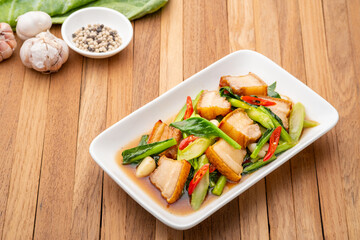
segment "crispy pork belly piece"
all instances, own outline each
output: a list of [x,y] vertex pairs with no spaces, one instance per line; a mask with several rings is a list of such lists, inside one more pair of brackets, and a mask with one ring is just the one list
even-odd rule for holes
[[239,108],[232,112],[227,115],[220,123],[219,128],[233,139],[238,143],[244,148],[246,148],[248,144],[255,142],[261,137],[261,133],[259,125],[258,125],[251,120],[243,109]]
[[284,99],[274,98],[266,96],[262,96],[261,98],[271,101],[276,102],[276,105],[270,106],[268,106],[269,109],[279,117],[282,121],[285,128],[288,129],[289,125],[288,120],[289,115],[292,108],[292,102],[288,100]]
[[149,137],[148,143],[159,142],[157,141],[162,141],[173,138],[177,141],[177,145],[173,146],[170,148],[161,153],[160,155],[164,155],[169,158],[176,159],[177,155],[177,148],[179,143],[180,143],[182,136],[181,131],[166,124],[159,120],[154,126],[152,131]]
[[243,170],[242,163],[244,158],[246,154],[246,149],[235,149],[224,140],[221,139],[213,145],[208,148],[206,152],[206,155],[211,163],[215,166],[218,171],[228,179],[232,181],[239,181],[241,178],[241,174]]
[[171,159],[162,155],[158,162],[158,166],[150,176],[150,180],[152,184],[156,186],[161,192],[162,197],[165,198],[168,203],[173,203],[179,199],[186,182],[191,167],[190,163],[185,160],[180,161]]
[[204,90],[200,97],[200,98],[197,105],[197,110],[200,115],[205,118],[209,120],[214,119],[219,115],[225,116],[227,114],[231,111],[231,104],[227,101],[225,97],[221,97],[218,91],[210,91]]
[[267,84],[256,75],[250,72],[248,75],[238,76],[223,76],[221,77],[219,86],[221,87],[230,86],[234,93],[235,93],[241,96],[242,95],[249,95],[266,96],[267,94]]

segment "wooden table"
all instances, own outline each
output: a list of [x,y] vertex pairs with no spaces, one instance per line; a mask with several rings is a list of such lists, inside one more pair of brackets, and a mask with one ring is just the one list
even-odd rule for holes
[[[12,58],[0,64],[0,236],[4,239],[164,239],[323,239],[360,239],[360,130],[359,84],[360,64],[360,0],[264,0],[171,0],[163,10],[134,22],[134,37],[127,49],[110,59],[98,60],[84,58],[72,52],[68,61],[57,74],[44,75],[22,66],[19,56],[19,46]],[[176,231],[165,226],[136,203],[96,165],[89,154],[89,144],[96,135],[125,116],[225,55],[240,49],[252,49],[266,55],[309,86],[336,107],[340,114],[340,120],[335,128],[297,156],[193,229],[185,231]],[[56,26],[51,29],[60,37],[60,27]]]

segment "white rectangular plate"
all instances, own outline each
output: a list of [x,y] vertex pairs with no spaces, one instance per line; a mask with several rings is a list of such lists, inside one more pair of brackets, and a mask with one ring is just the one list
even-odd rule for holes
[[[229,54],[186,80],[180,84],[146,105],[132,113],[103,132],[94,139],[90,147],[90,154],[103,170],[138,203],[163,223],[173,228],[181,230],[191,228],[202,221],[280,166],[296,154],[334,127],[339,117],[335,108],[311,89],[268,58],[254,51],[244,50]],[[224,75],[244,75],[253,72],[268,84],[277,82],[277,91],[282,94],[288,96],[295,102],[301,102],[305,107],[307,117],[320,123],[317,127],[308,129],[302,136],[300,141],[296,146],[280,155],[278,159],[257,171],[241,181],[235,186],[218,198],[207,204],[197,211],[183,216],[172,214],[157,203],[135,183],[131,181],[115,161],[115,155],[119,149],[152,128],[154,123],[160,119],[166,120],[175,115],[182,107],[187,96],[195,97],[198,92],[203,89],[214,90],[218,88],[220,77]]]

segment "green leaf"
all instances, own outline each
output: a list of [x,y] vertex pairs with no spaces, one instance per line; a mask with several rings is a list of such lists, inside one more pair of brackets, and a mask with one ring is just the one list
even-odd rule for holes
[[232,146],[237,149],[241,149],[241,146],[235,141],[221,130],[209,121],[203,118],[197,117],[192,117],[194,118],[190,118],[183,121],[171,123],[170,126],[177,128],[183,132],[190,135],[194,135],[196,136],[208,138],[213,136],[222,138],[226,141]]
[[169,148],[177,144],[177,141],[173,138],[159,142],[156,142],[144,145],[139,146],[129,149],[126,150],[122,152],[123,160],[123,164],[137,163],[137,162],[146,157],[160,153]]
[[274,83],[268,86],[267,92],[268,96],[275,98],[280,98],[281,100],[281,96],[275,91],[276,86],[276,82],[274,82]]
[[67,16],[79,9],[89,7],[107,7],[120,12],[132,21],[145,15],[156,11],[165,5],[168,0],[96,0],[98,1],[90,0],[63,0],[59,1],[47,0],[23,0],[19,1],[11,0],[0,0],[0,22],[8,22],[12,27],[16,27],[16,21],[17,17],[29,11],[42,11],[48,13],[52,18],[52,22],[55,24],[59,24],[63,23]]

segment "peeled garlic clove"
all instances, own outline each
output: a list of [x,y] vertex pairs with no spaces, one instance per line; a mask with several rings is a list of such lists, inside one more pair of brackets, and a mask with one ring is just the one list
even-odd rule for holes
[[23,40],[25,40],[34,37],[38,34],[42,32],[46,31],[50,29],[52,25],[51,18],[47,13],[40,11],[31,11],[22,15],[17,18],[16,32],[19,38]]
[[0,62],[8,58],[10,58],[14,51],[17,45],[17,43],[14,35],[10,25],[6,23],[0,23]]
[[136,177],[140,178],[145,177],[149,175],[155,170],[156,166],[155,160],[151,157],[145,157],[137,168],[136,171]]
[[48,31],[38,34],[35,38],[31,38],[25,41],[20,50],[20,57],[23,63],[27,67],[32,68],[38,71],[46,73],[54,72],[58,71],[63,64],[67,61],[69,53],[69,49],[65,42],[61,39],[57,38]]

